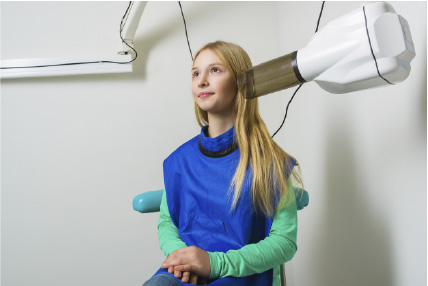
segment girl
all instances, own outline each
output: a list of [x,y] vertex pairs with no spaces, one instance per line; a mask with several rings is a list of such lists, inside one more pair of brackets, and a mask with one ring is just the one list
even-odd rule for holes
[[259,114],[257,99],[246,100],[238,91],[236,80],[238,73],[252,67],[250,58],[242,48],[232,43],[218,41],[204,46],[196,53],[192,71],[192,89],[197,120],[202,129],[200,134],[181,146],[164,161],[164,172],[165,192],[162,199],[158,229],[160,245],[167,258],[155,275],[143,285],[193,285],[197,284],[245,286],[258,285],[279,285],[279,268],[282,263],[291,259],[296,251],[297,213],[290,175],[301,183],[299,175],[293,168],[298,163],[277,145],[271,138],[265,125]]

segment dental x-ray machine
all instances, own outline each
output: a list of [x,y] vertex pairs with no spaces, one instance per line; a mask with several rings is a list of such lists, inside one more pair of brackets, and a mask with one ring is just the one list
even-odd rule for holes
[[[344,93],[398,83],[406,79],[410,72],[410,63],[415,56],[415,52],[408,23],[402,16],[398,15],[390,4],[385,2],[373,2],[361,8],[351,12],[327,24],[316,33],[305,47],[289,54],[256,66],[239,74],[237,80],[238,86],[246,98],[253,98],[274,92],[306,82],[314,81],[323,89],[331,93]],[[83,59],[88,62],[72,64],[55,64],[66,59],[1,60],[1,78],[47,76],[60,76],[78,74],[132,72],[132,61],[129,48],[136,52],[133,46],[133,40],[147,2],[131,2],[122,20],[120,34],[120,50],[113,60]]]
[[330,22],[316,33],[304,48],[273,60],[263,63],[245,71],[238,75],[238,86],[246,98],[254,98],[314,80],[321,88],[331,93],[344,93],[398,83],[406,79],[411,71],[410,63],[415,56],[415,51],[408,23],[402,16],[398,15],[390,4],[385,2],[374,2]]

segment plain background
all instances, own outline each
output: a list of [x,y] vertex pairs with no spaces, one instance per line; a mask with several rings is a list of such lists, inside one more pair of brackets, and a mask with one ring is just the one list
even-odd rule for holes
[[[140,214],[132,210],[132,198],[141,192],[163,188],[162,161],[181,144],[200,132],[193,115],[190,76],[191,62],[178,2],[149,2],[137,30],[135,45],[139,55],[130,74],[80,76],[1,80],[1,282],[3,286],[30,285],[41,286],[140,285],[157,270],[164,258],[157,241],[156,225],[158,214]],[[310,205],[299,213],[298,251],[294,259],[286,264],[289,285],[310,286],[362,285],[391,286],[422,286],[427,284],[427,93],[426,48],[427,2],[407,2],[392,2],[394,7],[409,23],[417,55],[413,61],[411,75],[401,84],[342,95],[329,94],[312,82],[304,85],[293,100],[284,127],[275,138],[279,145],[300,161],[306,190],[310,192]],[[129,3],[125,2],[1,2],[1,59],[114,55],[118,50],[119,23]],[[313,35],[322,2],[182,2],[193,54],[205,43],[219,39],[237,43],[247,51],[255,65],[304,47]],[[261,113],[271,133],[277,129],[284,116],[286,105],[294,92],[293,88],[260,98]],[[366,2],[326,2],[320,26],[361,6]]]

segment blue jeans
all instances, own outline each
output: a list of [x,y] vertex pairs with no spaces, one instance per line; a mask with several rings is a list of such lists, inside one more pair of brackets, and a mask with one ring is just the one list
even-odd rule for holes
[[153,277],[144,283],[143,286],[181,286],[182,284],[177,281],[174,277],[166,274],[160,274]]

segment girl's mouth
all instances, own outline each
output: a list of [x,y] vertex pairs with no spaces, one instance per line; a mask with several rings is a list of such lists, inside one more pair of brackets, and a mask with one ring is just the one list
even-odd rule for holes
[[199,94],[199,98],[205,98],[214,94],[215,93],[209,92],[200,92]]

